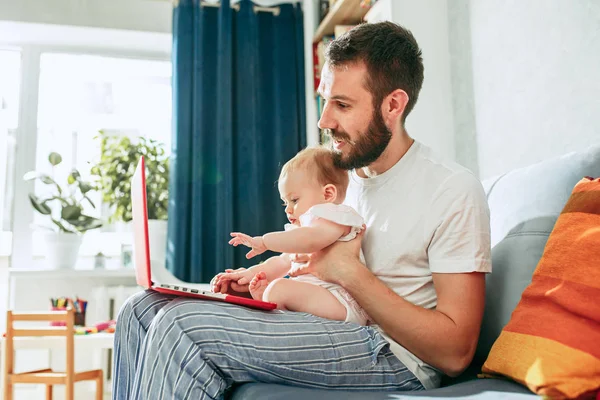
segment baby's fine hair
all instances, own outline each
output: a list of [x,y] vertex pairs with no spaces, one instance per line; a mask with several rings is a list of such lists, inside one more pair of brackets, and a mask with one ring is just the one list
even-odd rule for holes
[[328,184],[332,184],[336,187],[339,198],[344,199],[349,180],[348,171],[335,166],[333,160],[333,155],[332,151],[322,146],[317,146],[313,147],[307,147],[299,152],[283,166],[280,175],[280,181],[291,172],[302,169],[306,170],[315,175],[319,183],[324,186]]

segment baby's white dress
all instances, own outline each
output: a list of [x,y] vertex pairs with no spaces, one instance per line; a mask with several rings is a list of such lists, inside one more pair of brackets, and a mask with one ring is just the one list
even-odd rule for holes
[[[324,203],[313,206],[309,210],[299,217],[300,227],[310,226],[319,218],[325,219],[342,225],[351,227],[350,233],[338,239],[338,241],[349,241],[355,238],[362,229],[365,220],[351,207],[343,204]],[[311,274],[305,274],[294,278],[290,278],[301,282],[305,282],[321,286],[330,291],[347,310],[347,315],[345,321],[357,323],[361,325],[367,325],[369,318],[367,314],[347,291],[339,285],[321,280]],[[285,224],[285,231],[296,228],[296,227],[290,224]],[[365,263],[363,254],[361,249],[360,255],[360,259],[363,264]],[[293,263],[292,267],[297,267],[299,263]]]

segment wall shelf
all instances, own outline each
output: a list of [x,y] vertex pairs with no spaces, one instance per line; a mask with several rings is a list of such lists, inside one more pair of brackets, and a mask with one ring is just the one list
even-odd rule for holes
[[337,0],[317,28],[313,38],[313,42],[318,42],[325,36],[334,34],[335,25],[351,25],[361,23],[369,8],[360,6],[361,0]]

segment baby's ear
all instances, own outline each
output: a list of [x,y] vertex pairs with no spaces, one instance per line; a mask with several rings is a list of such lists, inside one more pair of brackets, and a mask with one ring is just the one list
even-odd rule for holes
[[336,200],[337,196],[337,189],[335,185],[331,184],[328,184],[323,187],[323,192],[325,201],[329,202],[333,202]]

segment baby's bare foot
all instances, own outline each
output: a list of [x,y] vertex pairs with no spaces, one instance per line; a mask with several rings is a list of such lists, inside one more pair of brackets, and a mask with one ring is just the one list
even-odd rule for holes
[[261,271],[257,273],[251,281],[249,285],[249,290],[254,300],[263,300],[263,294],[269,283],[267,280],[266,273]]

